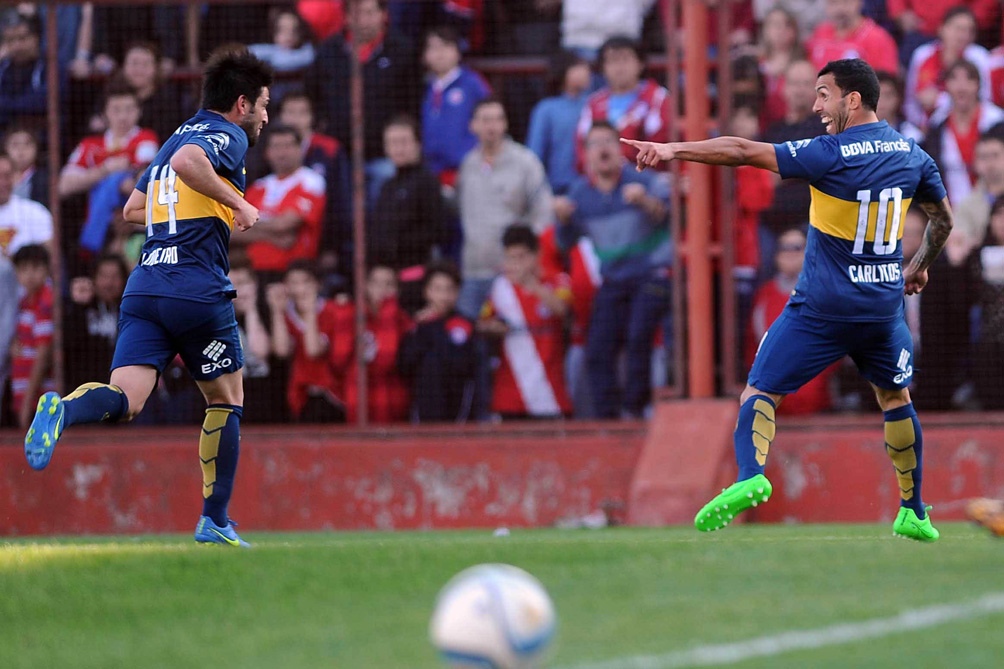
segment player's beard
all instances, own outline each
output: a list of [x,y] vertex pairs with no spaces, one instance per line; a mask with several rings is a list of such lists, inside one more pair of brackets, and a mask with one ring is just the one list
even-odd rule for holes
[[249,148],[255,146],[260,135],[261,129],[261,125],[259,121],[255,119],[253,114],[250,114],[238,125],[245,131],[248,141]]
[[838,110],[832,117],[834,134],[837,134],[846,130],[849,122],[849,115],[846,106],[846,102],[842,100]]

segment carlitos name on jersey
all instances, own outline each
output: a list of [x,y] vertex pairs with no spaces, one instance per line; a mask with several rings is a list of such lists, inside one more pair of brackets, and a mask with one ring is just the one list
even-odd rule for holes
[[900,281],[902,275],[900,263],[885,263],[877,265],[850,265],[848,268],[849,277],[853,283],[888,283]]
[[168,247],[158,247],[149,252],[144,252],[140,264],[143,266],[149,266],[163,264],[178,264],[178,251],[176,246],[170,246]]
[[848,158],[856,156],[880,153],[901,152],[909,152],[911,149],[910,143],[902,139],[891,141],[884,141],[880,140],[855,142],[840,145],[841,154],[844,158]]

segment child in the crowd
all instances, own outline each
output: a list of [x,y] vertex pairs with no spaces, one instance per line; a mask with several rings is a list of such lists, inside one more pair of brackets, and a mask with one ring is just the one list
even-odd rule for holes
[[470,123],[475,105],[491,93],[489,86],[480,75],[461,64],[460,36],[455,28],[443,26],[431,29],[426,37],[423,58],[431,78],[422,105],[422,143],[427,166],[444,184],[452,185],[458,168],[465,155],[478,143],[470,128]]
[[448,261],[438,261],[427,265],[424,274],[424,294],[427,305],[415,315],[416,325],[402,340],[398,354],[398,368],[402,376],[410,382],[412,390],[412,419],[417,422],[430,422],[441,421],[464,422],[470,417],[473,398],[476,355],[473,324],[457,312],[456,307],[461,281],[459,272],[454,264]]
[[[408,416],[409,391],[397,368],[397,358],[401,340],[412,327],[412,323],[406,312],[399,306],[397,298],[397,280],[395,270],[385,265],[373,265],[368,272],[365,287],[367,314],[362,344],[367,373],[368,410],[367,417],[369,423],[382,424],[405,420]],[[331,339],[349,339],[351,355],[347,362],[340,354],[331,361],[337,367],[348,362],[344,375],[346,379],[346,396],[349,423],[355,423],[359,404],[357,355],[351,343],[356,338],[353,328],[333,333]],[[334,345],[331,350],[340,352],[341,346]]]
[[13,404],[12,408],[21,428],[27,428],[34,414],[38,399],[43,393],[55,390],[55,384],[51,375],[53,323],[53,292],[49,281],[50,263],[49,253],[43,246],[31,244],[22,247],[14,254],[13,263],[17,280],[24,294],[19,302],[17,327],[11,352],[11,384]]
[[285,274],[283,282],[269,285],[266,291],[267,301],[271,310],[273,352],[280,358],[291,358],[287,392],[287,400],[292,418],[300,422],[345,422],[345,409],[343,399],[344,379],[337,377],[330,363],[329,350],[331,344],[328,334],[346,327],[345,323],[339,323],[337,311],[332,302],[319,296],[320,282],[314,265],[308,261],[296,260],[291,263]]
[[108,123],[108,129],[104,134],[85,137],[70,156],[60,175],[58,186],[59,195],[63,197],[88,192],[88,214],[79,238],[80,252],[96,254],[103,250],[114,215],[121,209],[135,182],[136,173],[154,158],[159,148],[157,137],[153,130],[139,127],[141,108],[135,91],[123,82],[109,84],[105,96],[104,115]]
[[515,224],[506,229],[502,241],[504,249],[503,273],[493,281],[488,300],[478,323],[478,330],[487,335],[501,338],[500,366],[495,370],[492,410],[504,417],[555,417],[570,413],[571,409],[564,382],[565,320],[571,309],[571,295],[567,274],[542,280],[539,256],[539,240],[527,225]]

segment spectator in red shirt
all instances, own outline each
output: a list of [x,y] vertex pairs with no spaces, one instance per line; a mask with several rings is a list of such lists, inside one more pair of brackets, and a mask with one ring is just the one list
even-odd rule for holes
[[[299,92],[290,92],[280,101],[276,115],[279,124],[292,127],[300,134],[304,165],[323,177],[326,184],[326,203],[321,244],[322,251],[321,266],[322,271],[333,269],[337,263],[337,255],[348,252],[352,236],[350,205],[351,201],[349,160],[341,144],[334,137],[316,131],[316,118],[312,101],[306,94]],[[329,254],[336,254],[329,259],[324,258]]]
[[[791,229],[780,236],[775,257],[777,272],[773,279],[761,287],[755,296],[747,346],[747,364],[751,365],[758,346],[772,323],[780,316],[797,281],[803,265],[806,245],[806,236],[801,230]],[[828,381],[840,363],[836,363],[795,393],[786,397],[778,412],[788,414],[810,414],[829,409],[832,405]]]
[[817,70],[822,68],[830,61],[849,58],[862,58],[874,69],[896,73],[900,70],[896,44],[892,37],[872,20],[862,14],[863,0],[826,0],[826,10],[827,20],[819,25],[807,42],[810,58]]
[[907,119],[916,126],[924,130],[931,115],[939,108],[943,109],[951,104],[945,86],[945,75],[949,67],[959,60],[964,59],[973,63],[979,69],[982,83],[980,97],[984,100],[990,100],[988,51],[975,43],[977,26],[975,17],[970,7],[958,6],[947,11],[938,32],[938,39],[916,48],[911,58],[905,84],[904,112]]
[[153,130],[138,126],[141,110],[136,93],[129,86],[119,83],[109,85],[105,95],[104,113],[108,126],[104,134],[85,137],[72,153],[60,174],[58,186],[59,195],[64,198],[79,193],[88,192],[88,214],[79,238],[80,250],[89,254],[97,254],[103,249],[113,216],[119,211],[134,188],[136,174],[154,158],[159,148],[157,137]]
[[[367,373],[368,421],[374,424],[385,424],[406,420],[409,407],[409,392],[404,380],[398,373],[397,358],[402,339],[412,327],[412,321],[397,302],[397,275],[392,268],[384,265],[374,265],[369,270],[365,286],[367,312],[362,344]],[[347,329],[332,333],[331,339],[346,338],[350,341],[351,358],[344,372],[346,380],[346,397],[349,423],[356,420],[359,404],[357,356],[351,342],[355,340],[355,329]],[[334,364],[344,364],[345,359],[332,360]]]
[[902,36],[900,49],[903,63],[908,63],[913,52],[917,47],[934,38],[947,13],[953,8],[963,5],[969,8],[976,20],[979,30],[992,29],[999,12],[1000,0],[886,0],[889,17],[895,21],[899,28]]
[[[736,215],[733,228],[735,253],[733,271],[738,307],[738,327],[743,328],[747,322],[761,264],[760,257],[760,216],[773,202],[776,177],[771,172],[750,166],[740,166],[735,169],[734,178]],[[739,100],[734,104],[732,117],[730,121],[730,131],[732,135],[752,140],[759,140],[758,119],[755,106],[749,101]],[[772,233],[764,228],[763,234],[769,237]]]
[[44,393],[55,389],[55,384],[51,376],[53,321],[52,323],[53,296],[49,280],[49,252],[41,245],[27,245],[18,250],[12,258],[17,280],[24,292],[19,304],[18,321],[11,353],[11,384],[13,399],[13,410],[18,419],[18,424],[23,430],[31,422],[38,398]]
[[245,197],[248,202],[258,208],[260,215],[259,224],[239,235],[231,236],[232,247],[246,246],[248,256],[255,270],[265,278],[274,280],[286,270],[294,260],[316,261],[318,257],[323,215],[326,202],[324,178],[303,165],[300,134],[290,126],[274,126],[268,132],[266,143],[266,159],[273,173],[258,180],[248,189]]
[[529,226],[517,224],[506,229],[502,242],[504,249],[503,273],[494,280],[478,326],[479,332],[501,339],[500,365],[495,372],[492,410],[504,417],[556,417],[570,413],[571,409],[564,382],[564,333],[565,317],[570,313],[571,295],[567,275],[541,280],[538,238]]
[[331,342],[328,334],[346,326],[338,321],[339,313],[332,302],[319,296],[319,280],[316,269],[310,261],[294,260],[286,271],[283,283],[270,284],[266,290],[267,301],[271,311],[273,351],[278,358],[291,358],[287,391],[287,400],[292,417],[299,422],[345,422],[344,391],[344,378],[337,377],[330,361]]
[[[620,136],[629,139],[659,142],[666,142],[669,138],[669,130],[666,119],[670,116],[670,98],[668,90],[652,79],[641,79],[645,65],[644,52],[637,42],[627,37],[617,36],[609,39],[600,47],[599,56],[600,66],[607,85],[588,98],[577,128],[577,147],[580,167],[584,164],[585,137],[596,122],[607,121],[616,129]],[[637,150],[626,144],[621,144],[624,155],[629,161],[634,162]]]
[[967,60],[958,60],[947,70],[945,84],[950,100],[950,106],[939,110],[930,118],[930,128],[924,140],[923,148],[934,160],[941,172],[950,202],[961,203],[975,185],[977,176],[974,169],[976,144],[980,135],[1004,120],[1004,111],[979,97],[981,79],[979,69]]

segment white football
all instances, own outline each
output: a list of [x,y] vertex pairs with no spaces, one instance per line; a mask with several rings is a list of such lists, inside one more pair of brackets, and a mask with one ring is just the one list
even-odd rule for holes
[[537,666],[554,636],[556,628],[556,616],[552,601],[541,583],[524,570],[506,564],[483,564],[466,569],[452,578],[439,593],[430,625],[430,639],[451,667],[476,667],[482,669],[529,669]]

